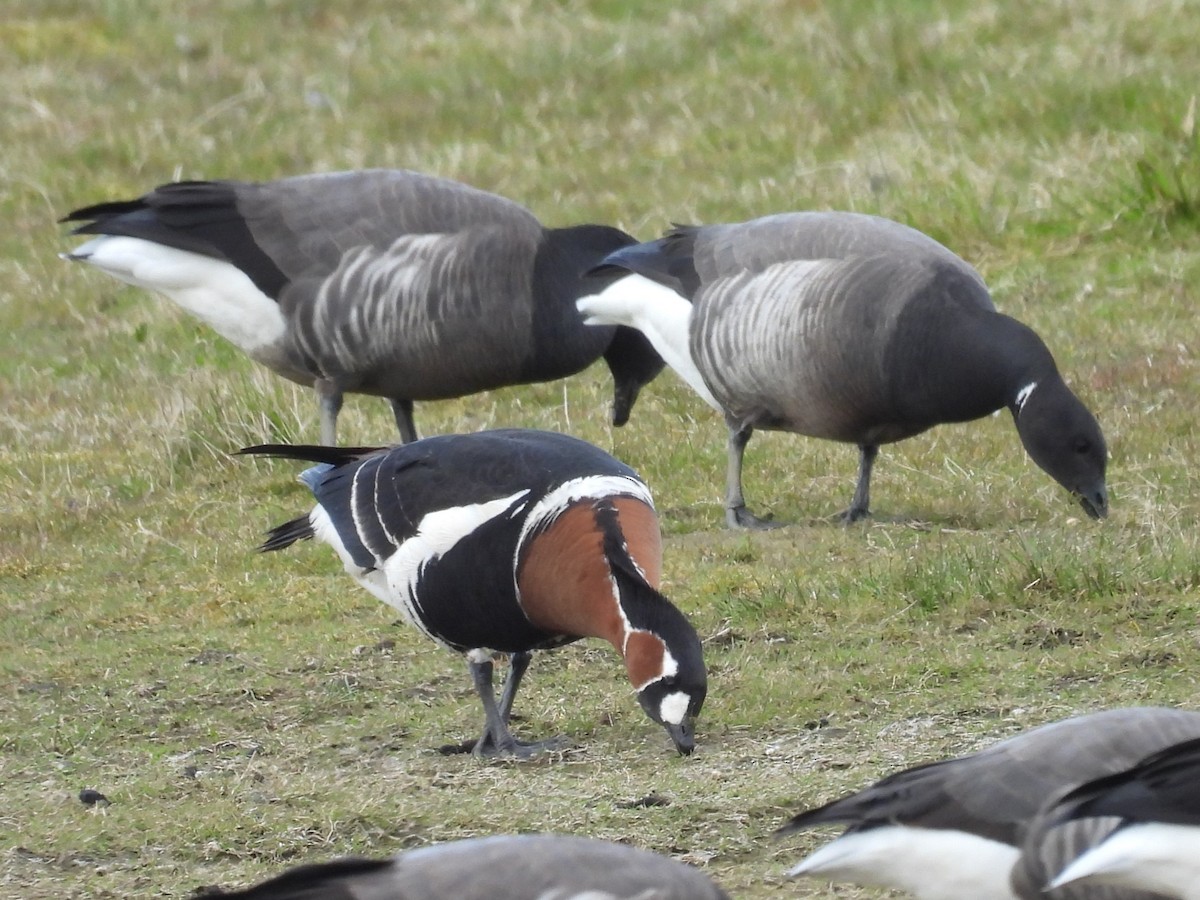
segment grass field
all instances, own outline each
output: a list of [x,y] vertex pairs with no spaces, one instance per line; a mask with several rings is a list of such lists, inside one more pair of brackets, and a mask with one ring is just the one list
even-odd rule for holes
[[[727,0],[681,6],[628,0],[467,2],[0,0],[0,597],[0,895],[17,898],[186,896],[200,885],[241,885],[296,862],[515,830],[560,831],[623,840],[700,864],[738,898],[827,896],[832,889],[781,877],[819,837],[770,838],[787,815],[905,765],[956,753],[1070,713],[1132,703],[1200,705],[1200,510],[1196,419],[1200,403],[1200,144],[1195,123],[1200,18],[1185,0],[910,0],[858,3]],[[722,524],[724,425],[669,372],[650,385],[624,430],[607,426],[608,373],[417,407],[424,434],[515,425],[570,430],[639,469],[654,489],[666,531],[666,589],[704,637],[711,684],[694,757],[681,759],[639,709],[612,650],[591,641],[537,657],[517,706],[524,735],[570,734],[580,747],[553,760],[518,765],[436,755],[436,746],[474,734],[480,716],[462,662],[395,622],[397,615],[354,586],[325,547],[255,555],[263,531],[309,507],[294,465],[231,458],[228,451],[260,441],[317,439],[314,398],[260,369],[170,304],[57,259],[71,244],[54,221],[73,208],[183,177],[261,177],[393,165],[456,178],[524,202],[548,223],[613,222],[649,239],[672,221],[732,221],[782,209],[841,208],[889,215],[929,232],[979,267],[1001,308],[1036,328],[1107,432],[1112,516],[1095,524],[1023,454],[1008,415],[931,432],[881,453],[869,524],[841,529],[827,518],[849,502],[857,456],[852,448],[788,435],[756,434],[747,453],[748,502],[793,525],[767,534],[731,534]],[[348,443],[387,442],[395,435],[385,403],[351,397],[340,426]],[[100,789],[113,804],[89,811],[76,798],[80,788]]]

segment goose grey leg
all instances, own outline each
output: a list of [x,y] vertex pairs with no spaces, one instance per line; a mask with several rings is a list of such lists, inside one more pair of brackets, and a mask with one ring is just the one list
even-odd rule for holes
[[401,438],[401,443],[410,443],[416,441],[418,437],[413,418],[413,400],[391,399],[390,401],[395,419]]
[[509,671],[502,689],[499,705],[499,712],[502,720],[506,725],[510,722],[511,712],[516,693],[532,658],[532,653],[528,651],[521,651],[510,654],[509,659]]
[[840,517],[845,524],[850,524],[865,518],[869,516],[869,488],[873,465],[878,453],[879,446],[875,444],[859,444],[860,454],[860,463],[858,480],[852,502],[849,508],[842,513]]
[[485,710],[485,727],[479,740],[442,748],[444,753],[467,752],[483,757],[514,756],[520,758],[528,758],[543,750],[556,749],[567,743],[566,738],[560,737],[533,742],[523,742],[515,739],[507,726],[516,692],[531,659],[531,654],[525,651],[510,655],[510,669],[503,688],[500,703],[497,704],[493,688],[493,661],[485,652],[476,650],[467,654],[468,664],[474,686]]
[[314,388],[318,396],[319,406],[320,438],[322,444],[328,446],[336,446],[336,429],[337,419],[343,404],[343,396],[342,392],[335,383],[327,379],[320,378],[314,381]]
[[746,424],[741,425],[727,420],[729,428],[726,495],[725,502],[726,523],[731,528],[743,528],[755,530],[762,530],[779,527],[780,523],[772,522],[768,519],[759,518],[747,510],[742,489],[742,467],[745,448],[753,432],[753,426]]

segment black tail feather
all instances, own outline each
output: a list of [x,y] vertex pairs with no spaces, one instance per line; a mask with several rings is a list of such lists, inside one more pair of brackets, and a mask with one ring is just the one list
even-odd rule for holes
[[266,552],[280,550],[285,548],[300,540],[305,540],[314,538],[314,532],[308,515],[306,514],[277,526],[269,531],[267,540],[258,548],[260,552]]
[[362,457],[386,448],[382,447],[335,447],[315,445],[262,444],[236,450],[236,455],[257,455],[275,458],[292,459],[339,466],[351,463]]
[[303,865],[254,886],[233,892],[222,892],[212,896],[237,900],[316,900],[321,897],[327,900],[351,900],[358,892],[352,889],[355,881],[368,881],[373,876],[381,875],[395,863],[389,859],[374,860],[368,859],[348,858],[322,863]]

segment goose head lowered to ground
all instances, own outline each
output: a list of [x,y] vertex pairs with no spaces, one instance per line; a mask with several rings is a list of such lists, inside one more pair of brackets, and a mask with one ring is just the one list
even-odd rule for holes
[[747,511],[742,488],[742,458],[754,429],[781,430],[856,444],[860,450],[859,476],[853,500],[842,516],[847,523],[868,516],[871,471],[880,446],[918,434],[938,424],[972,420],[1007,407],[1033,460],[1073,494],[1092,518],[1107,515],[1106,444],[1095,418],[1064,383],[1047,347],[1030,328],[996,311],[981,277],[972,267],[928,236],[894,221],[855,213],[817,212],[774,215],[738,224],[676,228],[660,240],[616,249],[594,272],[610,281],[576,303],[589,324],[636,327],[699,395],[724,416],[729,432],[725,511],[731,527],[767,527],[768,523]]
[[797,815],[779,831],[790,832],[826,825],[845,825],[844,834],[818,848],[791,870],[791,874],[902,890],[922,900],[1042,900],[1152,900],[1144,893],[1068,885],[1043,894],[1043,889],[1080,850],[1103,839],[1117,821],[1088,820],[1052,829],[1037,827],[1041,816],[1057,796],[1085,782],[1120,771],[1157,750],[1200,735],[1200,712],[1158,707],[1134,707],[1083,715],[1035,728],[967,756],[932,763],[897,772],[860,791]]
[[[309,537],[331,545],[355,580],[433,640],[464,655],[486,714],[483,735],[469,746],[478,755],[530,755],[549,743],[521,744],[507,729],[513,699],[533,652],[594,636],[609,641],[621,655],[645,713],[667,731],[680,754],[693,752],[694,724],[706,697],[707,684],[701,644],[694,628],[660,590],[662,539],[649,490],[634,471],[593,445],[565,435],[531,430],[496,430],[471,434],[436,436],[392,448],[366,449],[271,445],[244,449],[242,453],[308,460],[319,464],[300,476],[318,500],[312,512],[274,528],[262,550],[278,550]],[[492,690],[492,653],[510,653],[510,671],[498,706]]]
[[559,835],[527,834],[494,836],[457,841],[403,852],[389,859],[346,859],[295,867],[274,878],[242,890],[217,894],[230,900],[474,900],[728,900],[728,895],[696,868],[649,851],[607,841]]
[[96,236],[63,257],[91,265],[123,281],[162,294],[202,320],[257,361],[290,380],[314,387],[320,401],[321,442],[335,444],[337,419],[344,393],[372,394],[390,400],[402,441],[416,440],[412,401],[453,398],[499,387],[558,379],[578,372],[603,356],[614,376],[613,422],[624,424],[640,390],[661,370],[662,361],[639,333],[621,327],[595,332],[583,325],[573,301],[595,289],[581,274],[633,238],[617,229],[597,224],[547,229],[519,204],[456,182],[402,170],[369,170],[299,176],[270,182],[203,181],[166,184],[135,200],[102,203],[73,211],[63,221],[80,223],[73,233]]

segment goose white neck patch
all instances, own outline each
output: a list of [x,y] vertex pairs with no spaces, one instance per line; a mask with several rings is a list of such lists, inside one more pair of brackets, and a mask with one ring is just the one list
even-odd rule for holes
[[1014,405],[1019,413],[1033,392],[1038,387],[1038,382],[1031,382],[1023,387],[1018,391],[1014,400]]

